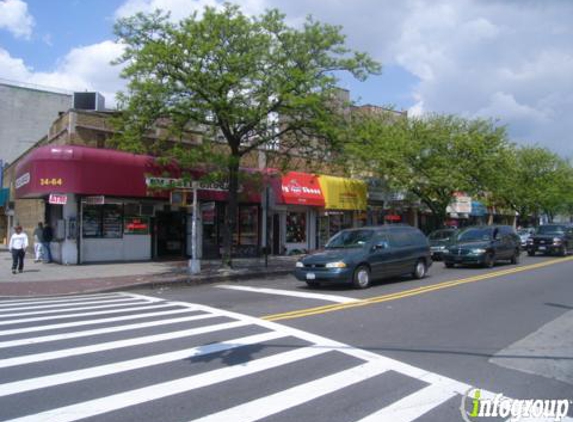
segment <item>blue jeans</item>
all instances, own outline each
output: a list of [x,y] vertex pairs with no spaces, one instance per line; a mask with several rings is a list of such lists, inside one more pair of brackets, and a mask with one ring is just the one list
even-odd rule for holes
[[17,268],[20,272],[23,271],[24,262],[25,250],[23,249],[13,249],[11,250],[13,262],[12,265],[12,269],[14,272]]
[[52,256],[50,246],[50,242],[42,242],[43,249],[44,253],[44,257],[45,261],[47,258],[47,262],[52,262]]

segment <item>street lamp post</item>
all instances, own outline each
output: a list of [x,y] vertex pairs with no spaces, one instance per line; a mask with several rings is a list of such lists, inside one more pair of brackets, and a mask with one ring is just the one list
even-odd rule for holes
[[190,274],[198,274],[200,271],[200,262],[197,257],[197,221],[198,209],[197,196],[198,184],[195,180],[192,184],[193,201],[192,210],[192,233],[192,256],[188,264]]

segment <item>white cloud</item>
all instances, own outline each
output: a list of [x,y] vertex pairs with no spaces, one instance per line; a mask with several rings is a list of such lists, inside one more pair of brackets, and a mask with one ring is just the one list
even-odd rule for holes
[[[356,0],[352,2],[335,0],[246,0],[239,3],[246,14],[258,14],[269,8],[277,7],[285,13],[290,24],[299,25],[309,13],[319,21],[342,25],[350,47],[369,53],[384,64],[402,68],[407,76],[403,97],[408,99],[398,108],[411,107],[412,114],[435,113],[451,113],[469,117],[491,117],[508,126],[513,139],[539,143],[563,154],[573,155],[573,118],[573,32],[573,2],[554,0],[432,0],[404,0],[400,2],[389,0]],[[21,60],[0,49],[0,76],[21,81],[24,74],[27,81],[47,84],[73,89],[94,89],[104,92],[107,100],[125,84],[118,76],[120,68],[107,63],[122,50],[115,42],[107,41],[95,45],[75,48],[59,60],[53,72],[34,72]],[[222,2],[217,0],[127,0],[115,13],[115,18],[128,16],[139,11],[149,12],[157,8],[171,11],[175,21],[207,6],[221,7]],[[384,73],[380,80],[378,104],[386,104]],[[0,4],[21,3],[21,0],[0,0]],[[394,72],[392,82],[401,83]]]
[[5,29],[12,33],[15,37],[20,38],[30,39],[32,33],[32,29],[34,25],[34,19],[28,12],[27,3],[21,0],[4,0],[0,2],[0,29]]
[[125,86],[125,81],[120,78],[120,66],[113,66],[109,63],[123,52],[122,46],[111,41],[105,41],[101,43],[83,47],[74,48],[62,59],[58,63],[55,70],[51,72],[36,72],[26,66],[21,59],[11,57],[6,51],[0,48],[0,77],[7,79],[73,91],[99,91],[106,97],[106,106],[111,107],[115,105],[115,94]]

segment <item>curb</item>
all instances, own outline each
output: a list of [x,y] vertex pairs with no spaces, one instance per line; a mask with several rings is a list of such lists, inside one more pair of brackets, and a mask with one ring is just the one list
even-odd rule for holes
[[[93,293],[125,291],[139,289],[148,289],[153,290],[168,287],[178,288],[233,281],[238,281],[252,279],[263,279],[268,277],[292,274],[292,269],[278,269],[274,271],[219,275],[217,274],[210,276],[206,275],[193,278],[186,274],[184,274],[167,279],[153,279],[153,276],[131,284],[113,286],[89,287],[82,289],[80,284],[78,289],[70,289],[64,292],[46,293],[36,293],[28,291],[22,294],[0,295],[0,299],[9,299],[58,296],[64,296]],[[52,283],[57,284],[58,280],[44,282],[47,284]],[[133,275],[134,280],[139,276]],[[127,277],[121,277],[122,280]],[[25,284],[22,289],[25,290]]]

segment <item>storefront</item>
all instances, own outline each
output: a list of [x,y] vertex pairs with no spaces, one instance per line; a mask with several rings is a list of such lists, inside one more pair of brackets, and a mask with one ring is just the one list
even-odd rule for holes
[[[17,165],[15,183],[16,200],[30,198],[43,199],[46,204],[46,220],[54,229],[54,240],[51,248],[56,262],[71,264],[111,261],[135,261],[189,256],[191,249],[191,209],[188,196],[181,204],[170,198],[171,189],[159,189],[150,183],[150,179],[166,179],[161,176],[168,172],[172,180],[183,180],[180,171],[174,166],[158,168],[154,158],[117,151],[75,146],[45,146],[33,150]],[[199,189],[200,209],[198,232],[207,252],[214,257],[219,256],[227,195],[223,187],[204,185]],[[260,193],[241,194],[237,228],[235,236],[235,252],[257,254],[259,250],[260,206]],[[203,228],[202,219],[207,222]]]
[[301,253],[316,249],[316,226],[318,209],[324,207],[325,203],[317,175],[298,172],[289,172],[279,177],[273,185],[274,197],[272,213],[273,224],[269,234],[272,239],[279,240],[271,243],[273,253],[281,253],[292,254]]
[[339,177],[320,175],[319,182],[324,198],[325,204],[324,208],[319,214],[317,236],[317,243],[318,247],[323,247],[330,238],[340,230],[355,227],[360,227],[366,225],[367,221],[367,187],[364,181]]

